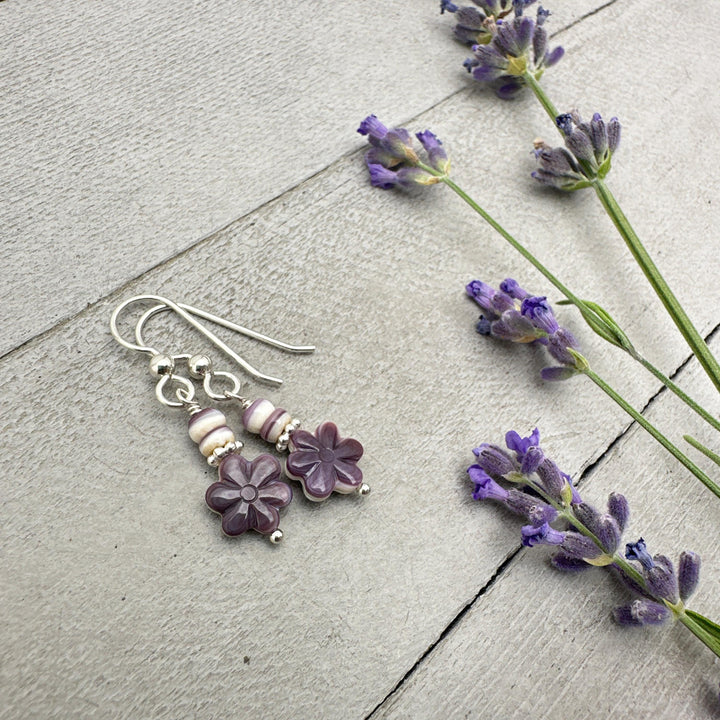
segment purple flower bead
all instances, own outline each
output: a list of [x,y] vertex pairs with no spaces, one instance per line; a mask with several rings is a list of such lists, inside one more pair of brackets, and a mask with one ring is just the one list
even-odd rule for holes
[[362,471],[356,466],[363,453],[363,447],[358,441],[348,438],[340,438],[336,425],[331,422],[325,422],[320,425],[314,434],[304,430],[297,430],[292,433],[289,445],[290,453],[288,457],[286,469],[289,476],[301,482],[306,496],[312,501],[322,501],[334,492],[349,494],[362,484]]
[[210,509],[222,515],[222,530],[226,535],[235,536],[252,529],[267,536],[279,528],[279,509],[289,504],[292,499],[292,490],[286,483],[279,480],[282,472],[280,464],[276,458],[266,454],[261,455],[250,461],[237,454],[230,454],[222,460],[219,466],[219,481],[211,485],[206,492],[206,503]]

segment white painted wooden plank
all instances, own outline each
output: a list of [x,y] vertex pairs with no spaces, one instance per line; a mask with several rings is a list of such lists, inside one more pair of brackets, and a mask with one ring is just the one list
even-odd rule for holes
[[[586,383],[544,386],[534,379],[541,363],[532,349],[491,345],[471,331],[476,313],[462,295],[462,286],[475,272],[495,281],[508,274],[528,277],[533,289],[550,291],[492,235],[436,187],[428,196],[404,197],[369,189],[359,154],[339,161],[331,169],[146,276],[121,293],[6,357],[3,396],[6,421],[1,478],[4,503],[2,604],[12,622],[3,629],[1,678],[10,693],[3,712],[55,716],[155,717],[290,714],[296,717],[362,717],[378,704],[516,545],[516,532],[494,513],[478,524],[478,507],[468,501],[464,473],[468,448],[508,427],[543,426],[548,448],[568,471],[576,472],[605,449],[627,421]],[[376,492],[361,504],[345,497],[319,507],[300,500],[285,516],[286,545],[273,549],[254,537],[235,543],[220,538],[216,518],[203,508],[202,494],[212,475],[183,432],[183,419],[156,406],[143,358],[128,356],[109,336],[106,323],[113,304],[131,293],[151,290],[193,301],[259,329],[318,343],[318,356],[287,359],[239,339],[229,338],[253,362],[286,378],[286,387],[270,395],[311,424],[327,417],[365,443],[363,467]],[[515,105],[483,104],[483,127],[504,128],[493,145],[477,130],[479,96],[465,92],[420,118],[448,141],[459,177],[469,186],[487,189],[488,205],[511,227],[521,227],[541,255],[608,305],[665,367],[675,367],[686,353],[664,320],[647,321],[653,298],[635,279],[636,273],[589,197],[562,201],[537,194],[537,207],[525,201],[527,158],[519,149],[531,124],[547,127],[528,98]],[[643,404],[655,386],[586,334],[567,310],[561,312],[601,371],[617,371],[634,403]],[[717,273],[717,261],[702,224],[715,221],[713,206],[699,214],[685,198],[689,241],[683,250],[688,263]],[[646,149],[626,136],[627,155],[614,171],[618,193],[629,196]],[[633,310],[609,296],[592,272],[617,262],[617,283],[634,287]],[[688,304],[704,330],[715,323],[712,301],[693,293]],[[703,115],[687,134],[671,127],[669,138],[689,150],[709,126]],[[659,214],[674,196],[662,190],[657,198],[635,199],[634,213]],[[593,230],[581,251],[568,252],[581,208]],[[598,16],[572,29],[587,41],[607,31],[607,16]],[[653,250],[672,241],[671,231],[647,238]],[[624,59],[612,55],[605,73],[618,74]],[[686,270],[672,263],[670,279],[682,279]],[[481,150],[462,137],[470,128]],[[42,441],[20,456],[30,437]],[[653,85],[645,85],[642,97],[655,98]],[[576,58],[591,73],[595,60]],[[248,456],[262,448],[249,440]],[[239,413],[227,413],[237,427]]]
[[[571,717],[581,720],[610,717],[703,720],[720,715],[718,676],[720,661],[680,624],[655,628],[626,628],[616,625],[609,615],[613,607],[627,603],[631,595],[600,569],[573,576],[560,573],[550,566],[543,548],[523,551],[392,697],[373,716],[373,720],[482,718]],[[634,427],[599,465],[581,489],[584,499],[600,506],[611,491],[622,491],[630,502],[632,514],[626,537],[629,542],[643,536],[652,552],[666,554],[676,561],[680,552],[691,548],[702,555],[701,584],[687,605],[716,621],[720,618],[720,549],[716,540],[720,517],[720,503],[655,447],[645,433]],[[688,418],[666,394],[650,408],[649,418],[687,426]],[[476,544],[479,559],[484,553],[483,544],[499,512],[490,506],[477,506],[476,524],[483,534]],[[717,448],[717,433],[698,429],[703,441]],[[699,379],[700,372],[696,364],[681,378],[692,384]],[[714,400],[714,390],[706,391],[706,400]],[[505,514],[508,524],[520,525]],[[720,351],[720,341],[712,346]]]
[[[57,3],[42,1],[0,3],[3,40],[0,44],[0,125],[4,130],[0,168],[0,266],[4,268],[0,292],[0,354],[55,324],[111,290],[322,169],[360,141],[352,132],[360,116],[372,109],[396,120],[420,113],[466,83],[460,64],[463,52],[448,42],[451,22],[439,15],[436,0],[300,3],[287,0],[265,3],[216,0],[201,3],[153,2],[100,3],[85,1]],[[603,3],[599,0],[563,0],[565,24]]]

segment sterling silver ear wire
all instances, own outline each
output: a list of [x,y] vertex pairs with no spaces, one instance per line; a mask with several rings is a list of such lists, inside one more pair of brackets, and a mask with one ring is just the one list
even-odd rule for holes
[[[362,446],[357,440],[340,438],[336,425],[326,422],[321,424],[314,434],[300,429],[300,422],[265,399],[249,400],[239,394],[241,383],[231,372],[213,370],[210,358],[204,355],[165,355],[146,343],[143,334],[146,323],[156,314],[171,310],[187,321],[255,378],[276,385],[283,383],[280,379],[260,372],[250,365],[196,318],[202,318],[288,352],[299,353],[313,352],[315,347],[289,345],[188,305],[176,303],[158,295],[139,295],[123,302],[112,313],[110,326],[113,336],[123,347],[150,354],[150,373],[159,378],[155,395],[165,406],[185,408],[190,414],[189,434],[209,463],[218,467],[220,479],[206,490],[206,502],[211,509],[222,515],[222,527],[225,534],[235,536],[252,529],[269,536],[273,543],[281,540],[278,510],[291,502],[293,490],[280,480],[281,470],[278,461],[270,455],[262,455],[249,462],[239,454],[243,446],[226,423],[225,414],[214,408],[202,408],[195,398],[195,385],[192,380],[176,372],[177,361],[185,359],[190,377],[201,381],[206,395],[215,400],[236,400],[243,409],[242,422],[246,429],[275,444],[278,451],[289,450],[285,471],[288,476],[301,482],[305,494],[310,500],[322,501],[334,492],[366,495],[371,490],[362,480],[362,472],[356,465],[363,452]],[[121,337],[117,327],[118,316],[129,306],[145,300],[157,303],[141,316],[135,327],[135,343]],[[220,392],[213,386],[216,378],[232,386]],[[167,397],[166,390],[174,384],[176,399]]]

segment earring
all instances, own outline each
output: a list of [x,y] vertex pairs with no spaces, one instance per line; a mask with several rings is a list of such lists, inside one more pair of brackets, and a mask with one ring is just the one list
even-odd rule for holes
[[[190,415],[188,426],[190,436],[211,465],[218,468],[219,480],[207,489],[206,504],[222,516],[222,528],[226,535],[239,535],[251,529],[268,536],[274,544],[284,537],[279,527],[279,510],[289,504],[292,498],[292,489],[280,479],[282,472],[279,462],[266,453],[249,462],[240,454],[243,445],[228,426],[225,415],[215,408],[202,408],[195,399],[195,385],[191,380],[176,372],[176,361],[186,359],[190,376],[202,383],[205,394],[216,401],[235,400],[242,404],[244,427],[276,445],[277,450],[289,450],[286,471],[289,477],[300,481],[307,497],[317,501],[325,499],[333,492],[367,494],[371,490],[362,480],[362,473],[356,465],[364,450],[357,440],[341,439],[334,423],[322,423],[313,434],[299,428],[300,423],[265,399],[250,401],[239,394],[241,383],[233,373],[213,370],[211,360],[205,355],[164,355],[145,343],[143,336],[144,325],[156,313],[172,310],[204,335],[240,365],[247,373],[267,383],[281,385],[283,380],[262,373],[250,365],[193,316],[202,318],[288,352],[307,353],[315,351],[313,346],[296,346],[281,342],[196,308],[155,295],[140,295],[125,301],[114,310],[110,323],[112,335],[123,347],[150,354],[150,371],[157,378],[156,393],[158,400],[168,407],[185,409]],[[152,301],[159,303],[141,315],[135,328],[135,343],[125,340],[118,331],[117,318],[128,305],[142,301]],[[215,379],[230,383],[232,388],[218,391],[213,385]],[[166,389],[174,385],[176,399],[167,398]]]
[[[357,440],[340,437],[337,427],[333,422],[322,422],[313,433],[300,428],[300,421],[281,408],[276,408],[272,402],[263,398],[250,400],[238,394],[239,380],[236,387],[221,394],[214,394],[210,389],[213,377],[236,378],[230,373],[213,371],[210,359],[204,356],[189,358],[189,372],[194,378],[202,379],[206,394],[216,400],[231,399],[240,403],[243,410],[242,423],[246,430],[275,445],[278,452],[288,451],[285,467],[287,476],[300,482],[306,497],[313,501],[324,501],[334,492],[341,494],[357,493],[362,496],[369,494],[371,487],[362,481],[362,472],[357,464],[363,453],[363,447]],[[187,312],[291,353],[314,353],[314,346],[293,346],[260,334],[222,318],[184,304],[177,305]],[[236,361],[251,375],[270,384],[281,385],[283,380],[261,373],[245,361],[204,326],[201,331]],[[172,308],[166,305],[159,305],[145,312],[136,325],[136,339],[139,345],[145,345],[142,332],[146,321],[155,314]]]

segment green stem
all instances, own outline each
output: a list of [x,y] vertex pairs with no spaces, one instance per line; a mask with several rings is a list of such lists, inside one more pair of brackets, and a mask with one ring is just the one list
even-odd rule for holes
[[[640,240],[603,179],[596,178],[591,183],[606,212],[610,218],[670,316],[716,388],[720,391],[720,365],[709,349],[705,341],[693,324]],[[523,77],[558,130],[555,120],[559,113],[534,76],[529,72],[525,72]]]
[[650,422],[591,369],[586,367],[582,372],[588,377],[624,410],[658,442],[692,473],[714,494],[720,498],[720,487],[696,465]]
[[720,390],[720,366],[708,347],[704,339],[694,326],[633,229],[604,181],[598,178],[593,181],[593,186],[603,206],[638,264],[703,368],[718,390]]
[[585,303],[568,288],[546,267],[490,215],[471,197],[453,181],[449,177],[438,174],[430,168],[421,164],[420,167],[431,172],[437,176],[475,211],[518,252],[527,260],[564,295],[572,303],[579,308],[583,315],[587,317],[592,313]]
[[672,392],[715,429],[720,431],[720,421],[707,411],[690,397],[678,386],[674,382],[642,356],[634,352],[628,352],[631,356],[657,378]]
[[[683,612],[677,615],[680,622],[684,625],[702,642],[717,656],[720,657],[720,641],[717,637],[707,630],[689,614]],[[704,619],[704,617],[696,613],[692,613]]]
[[690,435],[684,435],[683,438],[691,445],[702,453],[720,467],[720,455],[712,451]]
[[532,73],[526,71],[523,75],[523,77],[532,90],[538,100],[556,127],[555,120],[560,113],[546,94],[540,84]]

